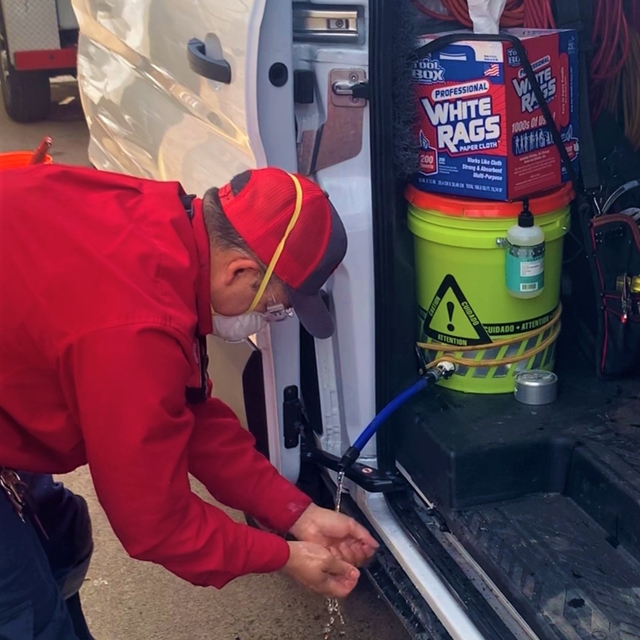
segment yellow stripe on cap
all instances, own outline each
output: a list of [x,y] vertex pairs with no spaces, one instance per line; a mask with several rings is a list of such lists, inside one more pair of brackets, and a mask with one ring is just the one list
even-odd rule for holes
[[282,239],[278,245],[275,251],[254,299],[247,313],[253,312],[259,303],[264,294],[284,249],[285,244],[288,238],[298,221],[300,216],[303,202],[303,194],[302,187],[296,175],[288,174],[294,183],[296,191],[296,202],[294,212],[290,220]]

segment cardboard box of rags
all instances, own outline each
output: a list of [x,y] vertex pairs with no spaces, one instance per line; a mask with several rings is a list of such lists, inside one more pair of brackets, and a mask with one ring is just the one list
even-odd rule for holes
[[[418,114],[416,133],[419,144],[419,169],[413,183],[421,190],[459,196],[500,200],[520,199],[541,191],[561,186],[568,178],[535,95],[516,52],[509,43],[468,41],[449,45],[415,62],[413,74]],[[578,170],[578,34],[572,30],[537,30],[511,29],[506,31],[521,39],[575,169]],[[419,39],[418,46],[422,46],[443,34],[428,34]]]

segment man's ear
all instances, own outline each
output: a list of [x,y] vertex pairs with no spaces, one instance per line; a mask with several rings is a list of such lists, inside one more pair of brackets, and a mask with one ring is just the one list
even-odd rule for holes
[[224,284],[228,286],[240,281],[245,278],[249,278],[252,283],[259,278],[261,271],[260,265],[253,259],[243,256],[231,260],[226,266],[225,273]]

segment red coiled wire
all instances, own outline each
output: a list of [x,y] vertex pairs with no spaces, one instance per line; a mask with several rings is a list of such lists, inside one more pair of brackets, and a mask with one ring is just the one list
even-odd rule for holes
[[595,7],[593,37],[593,42],[595,50],[592,62],[591,71],[592,78],[596,81],[605,81],[616,75],[622,68],[627,60],[629,53],[629,29],[627,19],[625,15],[623,0],[596,0]]
[[[611,109],[619,98],[620,77],[623,69],[629,60],[630,48],[630,40],[629,23],[625,15],[623,0],[598,0],[595,4],[593,34],[594,53],[591,65],[591,76],[592,80],[591,97],[592,115],[595,120],[605,108]],[[633,0],[633,8],[638,4]]]
[[634,27],[638,31],[640,31],[640,1],[632,0],[630,9],[628,12],[629,17],[628,20],[630,25]]
[[525,0],[524,5],[524,17],[523,26],[527,28],[555,28],[556,25],[551,4],[551,0]]

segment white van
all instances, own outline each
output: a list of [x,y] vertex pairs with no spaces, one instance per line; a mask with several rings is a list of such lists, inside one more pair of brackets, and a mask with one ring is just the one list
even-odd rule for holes
[[[403,192],[413,151],[409,145],[412,102],[410,56],[416,34],[431,27],[410,0],[298,1],[293,0],[108,1],[73,0],[80,27],[77,74],[91,137],[89,156],[95,168],[181,182],[188,192],[200,194],[248,168],[273,165],[312,176],[331,196],[349,234],[349,253],[325,289],[338,331],[330,340],[314,341],[295,319],[266,328],[250,347],[242,378],[246,401],[242,412],[261,449],[284,475],[310,492],[319,501],[330,499],[335,487],[337,462],[377,413],[419,377],[415,347],[417,313],[412,238],[407,228]],[[629,640],[640,637],[640,409],[634,380],[604,383],[569,349],[559,349],[560,396],[554,404],[533,409],[507,396],[469,396],[437,388],[418,395],[383,426],[347,476],[345,509],[365,523],[383,544],[368,573],[413,638],[441,640],[572,639]],[[214,361],[225,357],[217,344]]]

